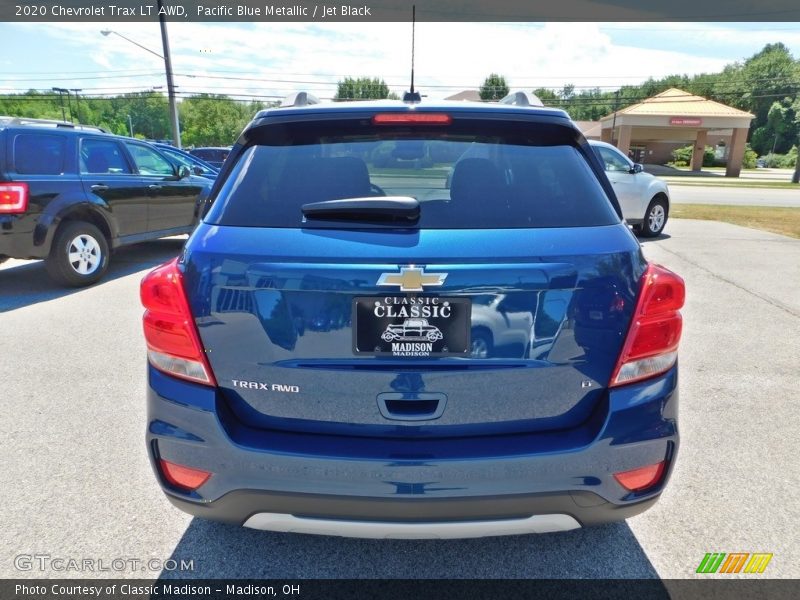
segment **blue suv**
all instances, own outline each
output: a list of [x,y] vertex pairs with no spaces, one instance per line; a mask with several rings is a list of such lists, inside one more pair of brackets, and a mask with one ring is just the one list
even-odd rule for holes
[[645,260],[638,242],[623,221],[615,195],[594,152],[564,111],[513,104],[370,102],[304,105],[261,111],[243,131],[210,194],[205,214],[179,258],[148,273],[141,285],[149,378],[147,446],[156,477],[172,504],[193,515],[259,529],[363,537],[465,537],[558,531],[624,519],[652,507],[664,490],[677,454],[678,348],[685,285],[679,276]]

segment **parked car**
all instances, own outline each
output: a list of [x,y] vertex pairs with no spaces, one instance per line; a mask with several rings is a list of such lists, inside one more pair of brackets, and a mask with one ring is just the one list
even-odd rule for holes
[[434,342],[443,338],[442,333],[437,327],[430,325],[426,319],[407,319],[400,323],[390,323],[386,328],[381,336],[384,341],[392,341],[396,340],[411,341],[425,341]]
[[633,162],[613,145],[600,141],[590,140],[590,144],[598,155],[605,167],[607,176],[613,186],[624,217],[636,233],[644,237],[656,237],[661,234],[668,220],[670,207],[669,189],[666,182],[644,171],[642,165]]
[[189,153],[199,158],[215,167],[215,168],[220,169],[231,151],[231,147],[197,147],[189,150]]
[[[416,101],[412,100],[283,106],[259,112],[241,135],[211,193],[206,212],[180,257],[151,271],[140,284],[149,375],[146,447],[157,479],[169,501],[189,514],[258,529],[364,537],[464,537],[558,531],[624,519],[650,508],[664,490],[678,454],[678,347],[685,285],[678,275],[645,259],[623,216],[600,160],[565,111],[517,105]],[[475,334],[495,330],[518,354],[501,353],[497,343],[474,347]],[[384,162],[387,155],[407,162],[402,178]],[[334,326],[300,327],[329,311]],[[439,156],[433,169],[418,158]],[[472,146],[476,157],[460,158]]]
[[24,259],[44,259],[48,274],[59,283],[71,286],[89,285],[101,279],[109,267],[110,252],[117,247],[167,236],[189,233],[196,224],[202,194],[210,189],[211,181],[191,174],[188,168],[177,166],[146,142],[109,134],[98,128],[51,121],[3,117],[0,121],[0,256]]
[[194,175],[204,177],[211,180],[215,180],[219,172],[219,169],[185,151],[177,148],[169,144],[157,142],[149,142],[153,146],[179,166],[185,166],[189,168]]

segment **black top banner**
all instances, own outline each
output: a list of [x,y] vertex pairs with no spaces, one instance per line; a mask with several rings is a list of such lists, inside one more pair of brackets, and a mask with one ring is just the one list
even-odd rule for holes
[[530,22],[543,21],[610,22],[700,21],[707,22],[800,22],[800,2],[796,0],[673,0],[667,2],[644,0],[366,0],[322,1],[272,2],[268,0],[164,0],[160,3],[155,0],[0,0],[0,21],[41,22],[136,22],[158,21],[160,14],[171,21],[204,22],[400,22],[411,20],[412,5],[416,5],[416,20],[432,22]]

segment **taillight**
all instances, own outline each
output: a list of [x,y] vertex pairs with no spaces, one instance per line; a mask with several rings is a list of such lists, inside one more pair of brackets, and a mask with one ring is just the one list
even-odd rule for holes
[[177,258],[148,273],[141,282],[140,293],[141,301],[146,310],[143,317],[144,334],[148,348],[148,359],[154,367],[173,376],[208,385],[216,385],[215,380],[198,335],[185,293],[182,274],[177,265]]
[[159,467],[164,478],[170,485],[186,491],[191,491],[195,490],[205,483],[211,476],[210,472],[170,462],[163,459],[159,459]]
[[23,213],[28,209],[29,189],[26,183],[0,183],[0,214],[10,214]]
[[610,386],[617,386],[649,378],[667,371],[674,365],[677,358],[677,351],[682,329],[682,319],[679,309],[683,306],[685,298],[685,285],[683,279],[662,266],[650,264],[641,279],[639,298],[623,348],[611,379]]
[[624,487],[630,491],[641,491],[654,486],[661,481],[666,469],[666,460],[659,463],[627,471],[614,474],[614,478]]
[[450,115],[442,113],[423,113],[409,112],[407,113],[383,113],[374,115],[372,119],[373,124],[378,125],[449,125],[453,121]]

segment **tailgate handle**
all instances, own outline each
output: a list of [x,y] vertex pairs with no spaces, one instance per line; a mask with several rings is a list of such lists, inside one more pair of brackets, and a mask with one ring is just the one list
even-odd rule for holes
[[387,393],[378,394],[377,399],[379,409],[384,418],[392,420],[418,421],[438,419],[446,407],[447,397],[444,393]]

